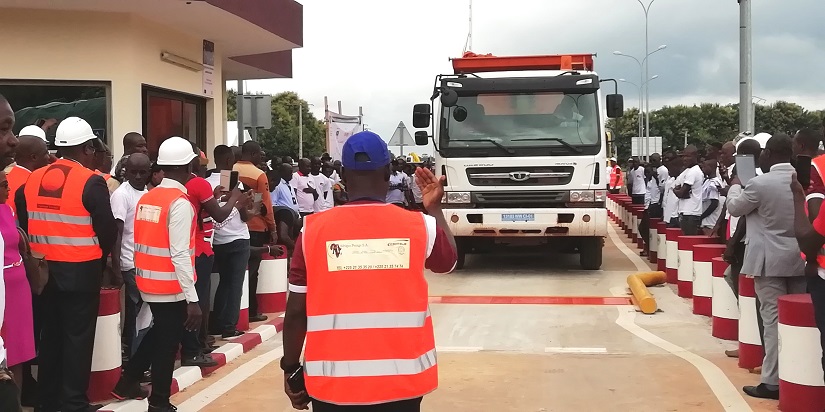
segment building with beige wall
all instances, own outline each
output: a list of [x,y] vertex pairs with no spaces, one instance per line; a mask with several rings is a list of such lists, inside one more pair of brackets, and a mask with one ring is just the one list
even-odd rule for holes
[[[41,119],[60,119],[75,115],[86,118],[109,145],[116,159],[123,153],[121,139],[127,132],[137,131],[146,136],[153,155],[162,141],[176,134],[197,143],[206,151],[226,141],[226,81],[292,77],[292,50],[303,44],[303,12],[300,4],[292,0],[10,0],[0,0],[0,93],[6,96],[17,114],[16,131]],[[53,127],[46,134],[53,140]]]

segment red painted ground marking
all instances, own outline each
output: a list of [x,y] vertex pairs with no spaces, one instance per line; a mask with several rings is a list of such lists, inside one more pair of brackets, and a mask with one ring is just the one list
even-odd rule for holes
[[576,296],[432,296],[428,299],[430,303],[447,304],[522,304],[545,305],[632,305],[630,298],[620,297]]

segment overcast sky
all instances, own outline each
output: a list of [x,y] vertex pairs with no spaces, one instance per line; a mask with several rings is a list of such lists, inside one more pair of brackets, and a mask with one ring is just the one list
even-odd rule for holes
[[[468,31],[468,0],[299,0],[304,6],[304,47],[294,51],[294,79],[247,81],[247,91],[273,94],[290,89],[314,105],[313,112],[322,119],[324,96],[329,96],[331,110],[337,110],[337,101],[342,100],[344,114],[356,115],[363,105],[367,127],[389,140],[400,120],[411,130],[412,105],[429,102],[435,74],[451,72],[448,58],[460,56]],[[512,55],[575,53],[597,53],[595,68],[602,78],[623,78],[638,84],[641,76],[637,62],[612,54],[615,49],[642,59],[644,55],[644,13],[637,0],[474,0],[473,52]],[[738,101],[739,11],[737,0],[655,0],[650,11],[649,29],[650,51],[665,43],[668,48],[650,57],[650,74],[661,76],[651,83],[650,107],[707,102],[729,103]],[[755,0],[753,5],[754,49],[754,95],[772,102],[779,99],[797,102],[810,109],[825,109],[825,24],[825,8],[820,0]],[[637,106],[638,96],[636,86],[619,84],[627,106]],[[423,147],[418,152],[432,153]]]

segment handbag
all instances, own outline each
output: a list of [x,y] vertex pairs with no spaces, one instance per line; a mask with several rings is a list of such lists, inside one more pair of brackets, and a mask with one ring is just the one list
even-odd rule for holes
[[21,240],[19,246],[20,253],[31,288],[33,295],[40,295],[48,282],[49,276],[48,265],[43,254],[36,252],[32,252],[30,247],[29,238],[22,228],[17,227]]

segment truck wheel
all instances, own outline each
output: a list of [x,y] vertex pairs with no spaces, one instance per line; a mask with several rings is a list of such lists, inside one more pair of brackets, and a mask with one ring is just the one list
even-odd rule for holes
[[456,239],[456,243],[457,261],[456,265],[455,270],[460,270],[464,269],[466,256],[469,248],[467,244],[468,242],[464,241],[461,239]]
[[601,238],[595,237],[589,238],[582,239],[579,249],[580,253],[580,264],[583,270],[599,270],[602,264],[602,257],[603,243]]

